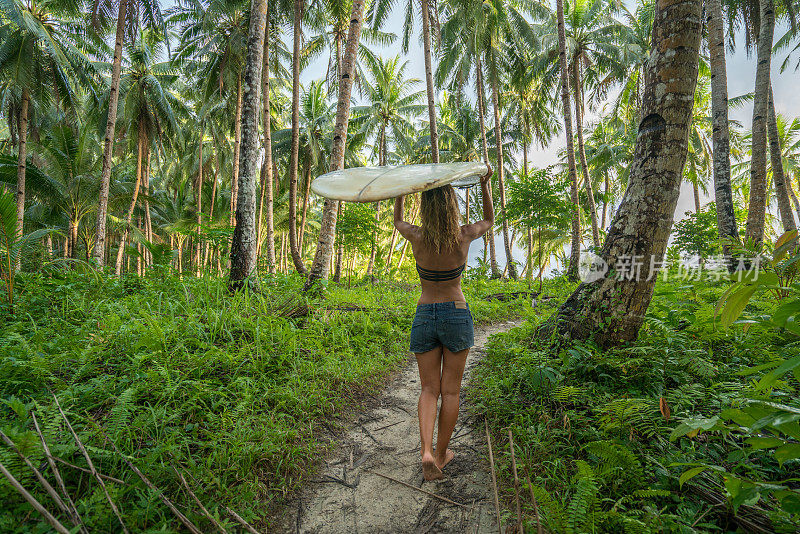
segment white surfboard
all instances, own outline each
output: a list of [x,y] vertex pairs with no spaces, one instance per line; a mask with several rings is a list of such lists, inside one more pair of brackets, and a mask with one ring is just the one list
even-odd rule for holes
[[478,162],[462,162],[460,163],[423,164],[396,166],[378,166],[353,168],[330,172],[316,178],[311,185],[311,190],[322,197],[338,200],[358,202],[373,202],[424,191],[449,184],[455,187],[467,187],[477,184],[487,171],[486,164]]

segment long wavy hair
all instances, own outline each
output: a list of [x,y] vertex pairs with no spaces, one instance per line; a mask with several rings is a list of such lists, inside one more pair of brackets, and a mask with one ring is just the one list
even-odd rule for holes
[[440,187],[422,192],[420,212],[422,237],[425,245],[437,253],[444,253],[452,251],[458,248],[460,235],[460,213],[456,193],[451,185]]

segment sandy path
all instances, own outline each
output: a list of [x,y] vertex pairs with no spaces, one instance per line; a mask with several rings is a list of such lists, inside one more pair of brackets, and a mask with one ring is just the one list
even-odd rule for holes
[[[445,469],[445,479],[425,483],[421,472],[417,407],[419,382],[414,355],[410,355],[403,370],[389,384],[384,395],[373,407],[358,415],[350,431],[338,441],[337,447],[315,479],[295,502],[286,507],[278,532],[313,533],[349,533],[353,534],[396,533],[468,532],[496,533],[494,509],[483,427],[469,415],[462,389],[462,410],[449,447],[455,451],[455,458]],[[475,329],[476,343],[468,358],[464,384],[468,384],[471,370],[482,357],[487,338],[494,333],[507,330],[518,323],[506,322]],[[380,473],[464,505],[459,507],[375,474]]]

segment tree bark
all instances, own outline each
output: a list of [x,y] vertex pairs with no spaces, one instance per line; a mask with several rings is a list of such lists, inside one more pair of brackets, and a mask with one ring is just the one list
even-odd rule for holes
[[760,0],[760,16],[761,24],[757,44],[757,63],[753,109],[751,163],[751,180],[747,223],[745,237],[748,241],[752,241],[758,248],[763,242],[765,223],[767,186],[766,173],[766,128],[770,83],[771,53],[774,30],[775,17],[773,0]]
[[231,250],[231,268],[229,285],[233,289],[239,289],[245,284],[256,288],[258,284],[258,278],[252,275],[257,266],[256,198],[259,168],[258,164],[259,136],[258,126],[261,101],[262,70],[266,20],[266,0],[251,0],[247,53],[244,77],[244,99],[242,113],[242,145],[240,155],[239,195],[236,210],[236,223]]
[[[476,58],[476,79],[479,121],[481,130],[481,135],[482,151],[484,162],[489,165],[488,145],[486,135],[485,112],[485,98],[482,63],[478,54]],[[484,240],[488,242],[491,276],[493,278],[500,278],[501,274],[497,263],[495,243],[494,226],[484,235]],[[489,197],[489,201],[493,203],[493,199],[491,198],[492,188],[488,187]]]
[[730,136],[729,129],[727,75],[725,52],[725,40],[721,4],[721,0],[706,0],[706,23],[708,30],[708,42],[711,77],[713,170],[718,233],[723,243],[723,253],[726,257],[730,255],[731,245],[740,243],[737,222],[735,216],[731,184],[730,151]]
[[635,339],[642,324],[652,296],[657,276],[656,268],[663,259],[672,225],[688,148],[688,136],[698,72],[701,25],[701,0],[659,0],[655,5],[651,54],[646,67],[641,115],[628,187],[611,226],[600,256],[612,270],[607,276],[590,283],[582,283],[559,309],[555,317],[543,326],[540,334],[548,335],[555,330],[569,338],[584,339],[593,336],[600,346],[610,346]]
[[557,22],[561,86],[561,97],[563,110],[566,141],[566,147],[571,200],[573,205],[571,250],[569,266],[567,272],[567,278],[571,281],[578,281],[578,267],[580,259],[581,237],[577,174],[574,151],[570,104],[569,79],[566,52],[566,38],[564,21],[563,0],[557,0]]
[[305,176],[303,204],[302,211],[298,242],[298,249],[302,254],[304,239],[306,232],[307,215],[309,202],[311,179],[311,167],[309,162],[306,171]]
[[783,168],[782,157],[782,153],[773,96],[772,88],[770,85],[769,91],[767,128],[769,137],[770,161],[777,200],[780,215],[783,226],[784,232],[797,229],[792,210],[787,188],[787,184]]
[[[24,222],[25,202],[26,184],[27,158],[27,139],[29,116],[29,107],[30,97],[27,87],[22,92],[21,104],[19,116],[18,166],[17,167],[17,183],[16,192],[17,238],[20,239],[24,234]],[[21,255],[17,255],[15,270],[20,272],[21,266]]]
[[116,276],[120,276],[121,274],[125,245],[128,235],[128,230],[132,223],[132,218],[138,197],[139,190],[142,176],[142,165],[145,138],[143,122],[140,122],[138,131],[137,150],[137,158],[136,177],[131,201],[124,220],[122,234],[116,259],[115,272]]
[[[144,214],[143,222],[145,239],[149,242],[153,243],[152,221],[150,211],[149,199],[148,198],[150,193],[149,188],[149,184],[151,157],[151,153],[148,142],[144,166],[142,173],[142,185],[144,192],[143,210]],[[143,247],[144,251],[144,267],[152,265],[153,258],[151,253],[148,249]]]
[[438,128],[436,115],[435,100],[432,66],[432,58],[430,28],[430,17],[428,0],[420,0],[422,16],[423,35],[424,57],[426,77],[426,88],[429,122],[432,163],[439,163]]
[[263,224],[262,211],[266,201],[266,227],[267,263],[268,271],[274,275],[276,271],[274,223],[274,199],[272,167],[271,113],[270,106],[270,50],[269,41],[270,37],[269,2],[267,2],[267,14],[265,25],[264,60],[262,74],[263,85],[262,94],[263,105],[262,118],[264,141],[264,159],[261,170],[262,178],[262,192],[259,211],[259,247],[262,242],[260,232]]
[[582,175],[589,205],[592,228],[593,243],[596,249],[600,249],[600,242],[597,215],[596,207],[592,185],[588,170],[588,164],[585,152],[583,132],[583,97],[580,74],[580,67],[577,59],[573,61],[574,92],[576,125],[576,129],[578,145],[578,153],[580,158],[581,164]]
[[294,0],[294,20],[293,25],[294,31],[292,68],[293,66],[291,125],[291,148],[289,166],[289,220],[290,224],[289,235],[290,251],[295,268],[298,273],[305,274],[307,270],[304,264],[299,250],[297,222],[297,192],[299,165],[300,121],[299,117],[300,95],[300,61],[303,0]]
[[237,223],[235,213],[238,203],[240,164],[241,140],[243,99],[241,74],[237,79],[237,100],[235,116],[234,133],[234,149],[232,167],[232,172],[231,193],[229,217],[229,224],[233,226]]
[[[362,29],[365,0],[353,0],[347,41],[341,69],[337,110],[329,167],[330,171],[339,170],[344,167],[345,146],[350,115],[350,103],[358,46]],[[304,289],[306,291],[315,285],[319,281],[327,278],[331,255],[333,251],[338,205],[337,201],[325,199],[317,249]]]
[[602,211],[602,219],[601,223],[604,230],[606,229],[607,211],[608,206],[609,202],[610,192],[610,177],[607,168],[604,173],[604,199]]
[[511,279],[517,280],[517,270],[513,260],[511,240],[509,238],[509,232],[508,223],[505,213],[506,208],[505,191],[504,165],[503,142],[503,135],[500,111],[500,106],[498,84],[496,77],[492,77],[492,97],[494,112],[497,167],[498,185],[501,209],[502,230],[503,234],[506,259],[506,268]]
[[196,220],[198,236],[196,244],[196,257],[195,259],[196,273],[197,278],[201,276],[202,260],[202,248],[201,241],[199,237],[201,229],[202,219],[202,196],[203,174],[203,125],[201,121],[200,128],[198,170],[196,188]]
[[119,93],[119,88],[121,72],[122,50],[127,12],[128,0],[120,0],[119,2],[112,69],[112,73],[109,91],[109,102],[107,122],[104,137],[103,157],[101,172],[101,179],[96,227],[96,232],[94,254],[94,260],[99,266],[104,266],[106,243],[106,228],[111,172],[111,163],[113,150]]

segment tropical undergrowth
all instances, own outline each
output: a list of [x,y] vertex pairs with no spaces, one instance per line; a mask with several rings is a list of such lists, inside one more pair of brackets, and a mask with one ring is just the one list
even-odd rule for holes
[[536,328],[555,308],[539,307],[538,315],[518,328],[492,338],[484,364],[477,368],[471,393],[478,411],[487,417],[494,437],[497,467],[507,524],[515,524],[517,519],[508,430],[512,431],[519,470],[522,517],[528,531],[536,532],[537,515],[545,531],[563,533],[606,532],[796,532],[800,526],[800,466],[798,382],[799,338],[786,328],[755,318],[781,316],[775,309],[790,308],[783,316],[800,311],[797,301],[775,299],[776,291],[753,292],[745,288],[727,295],[734,306],[738,293],[747,293],[737,313],[744,311],[748,319],[727,327],[720,322],[718,302],[730,282],[659,283],[638,340],[628,346],[602,351],[590,342],[576,342],[558,347],[535,337]]
[[[133,532],[177,532],[184,528],[160,498],[162,493],[204,533],[215,529],[180,480],[181,475],[214,519],[230,530],[239,528],[226,506],[258,528],[269,529],[274,511],[314,472],[332,434],[344,425],[349,414],[378,392],[389,372],[407,357],[408,333],[418,292],[416,283],[381,280],[353,284],[351,288],[330,284],[324,296],[307,301],[299,291],[304,280],[296,276],[264,277],[260,293],[228,293],[224,278],[183,278],[162,272],[143,278],[132,276],[117,278],[59,267],[18,276],[16,306],[0,310],[0,428],[56,488],[33,421],[35,416],[79,514],[89,532],[121,532],[121,528],[101,488],[55,406],[55,395],[100,474],[118,479],[104,482],[128,529]],[[526,284],[468,279],[464,287],[477,323],[512,318],[531,310],[525,297],[504,301],[482,299],[485,295],[526,290]],[[0,532],[49,532],[40,515],[2,478],[0,484]],[[60,512],[32,472],[12,449],[0,444],[0,461],[33,496],[65,525],[72,526],[67,515]],[[122,453],[158,490],[149,489],[122,459]]]

